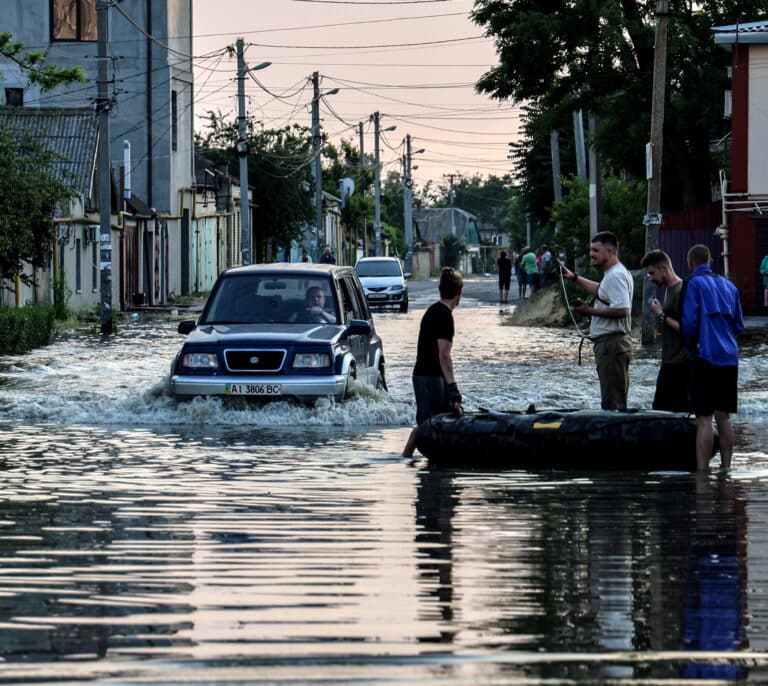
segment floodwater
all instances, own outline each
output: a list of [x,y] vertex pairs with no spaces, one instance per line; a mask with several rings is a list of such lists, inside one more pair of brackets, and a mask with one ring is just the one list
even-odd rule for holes
[[[390,395],[364,388],[349,403],[308,408],[279,403],[254,408],[200,400],[178,405],[163,393],[170,361],[181,341],[173,322],[157,319],[125,324],[111,342],[83,332],[69,334],[45,349],[0,361],[0,683],[205,684],[636,684],[768,681],[768,403],[766,350],[758,347],[746,351],[741,370],[737,453],[730,474],[509,472],[448,471],[398,456],[415,416],[409,381],[419,320],[432,295],[415,297],[411,313],[376,316],[386,353]],[[570,331],[509,327],[497,308],[466,300],[456,312],[455,366],[467,408],[598,407],[598,388],[590,352],[577,366],[578,340]],[[631,406],[649,407],[658,361],[642,356],[632,363]]]

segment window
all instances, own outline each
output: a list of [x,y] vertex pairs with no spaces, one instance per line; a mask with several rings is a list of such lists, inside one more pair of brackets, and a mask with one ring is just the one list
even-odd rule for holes
[[5,102],[7,106],[16,107],[23,107],[23,88],[5,88]]
[[51,0],[51,39],[58,41],[97,41],[97,25],[96,0]]
[[171,135],[172,151],[178,151],[178,95],[176,90],[172,90],[171,95]]

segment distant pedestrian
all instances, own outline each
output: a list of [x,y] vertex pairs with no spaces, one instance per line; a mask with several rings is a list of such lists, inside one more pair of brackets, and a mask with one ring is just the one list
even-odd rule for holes
[[768,254],[763,259],[761,263],[759,271],[763,278],[764,296],[764,308],[768,308]]
[[303,252],[302,250],[301,262],[304,263],[308,263],[312,262],[306,250],[304,250]]
[[646,271],[647,276],[654,284],[665,288],[663,305],[654,297],[650,304],[652,312],[658,317],[658,324],[661,335],[661,365],[657,376],[656,389],[652,407],[656,410],[662,410],[678,412],[692,412],[690,394],[692,371],[691,356],[684,343],[681,330],[681,318],[679,304],[683,281],[675,272],[668,255],[660,250],[652,250],[643,257],[641,265]]
[[331,264],[336,264],[336,260],[334,256],[331,251],[330,247],[326,246],[320,258],[320,263]]
[[714,436],[712,422],[714,418],[718,428],[721,464],[724,469],[730,468],[734,443],[734,434],[729,415],[737,411],[737,394],[739,357],[736,335],[745,329],[739,292],[735,285],[727,279],[712,272],[710,251],[706,245],[695,245],[688,251],[688,264],[691,274],[685,278],[682,295],[682,334],[687,347],[693,356],[692,402],[697,425],[696,449],[698,470],[707,469],[711,458]]
[[537,256],[535,252],[530,247],[526,246],[522,260],[522,266],[526,274],[526,284],[530,287],[529,296],[531,296],[537,292],[539,288],[539,278]]
[[524,297],[526,288],[526,272],[522,261],[526,248],[522,248],[515,258],[515,274],[518,285],[518,297],[519,301],[522,301]]
[[508,258],[505,250],[501,250],[500,255],[497,261],[498,271],[499,293],[499,299],[502,304],[508,302],[508,295],[511,281],[512,261]]

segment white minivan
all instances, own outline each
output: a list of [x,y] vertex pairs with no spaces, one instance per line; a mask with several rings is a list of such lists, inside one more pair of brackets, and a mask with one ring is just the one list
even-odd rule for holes
[[398,307],[400,312],[408,312],[408,291],[406,274],[404,274],[400,260],[395,257],[366,257],[359,260],[355,267],[370,307]]

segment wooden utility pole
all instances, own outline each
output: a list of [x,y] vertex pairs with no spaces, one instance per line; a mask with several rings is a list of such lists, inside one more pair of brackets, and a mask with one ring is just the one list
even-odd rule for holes
[[98,166],[99,170],[98,191],[100,218],[100,286],[101,308],[101,334],[111,334],[113,330],[111,213],[111,175],[110,152],[110,134],[109,117],[111,105],[108,89],[108,57],[107,52],[109,35],[108,10],[109,3],[105,0],[97,3],[97,20],[98,42],[97,48],[98,66],[97,105],[99,136],[98,149]]
[[[661,221],[661,196],[664,116],[665,110],[667,42],[669,12],[669,0],[656,0],[656,24],[650,139],[646,152],[646,164],[648,184],[647,211],[644,220],[646,231],[645,252],[659,248],[659,229]],[[650,300],[655,294],[656,286],[646,279],[644,281],[643,296],[642,345],[651,345],[654,340],[655,318],[650,307]]]

